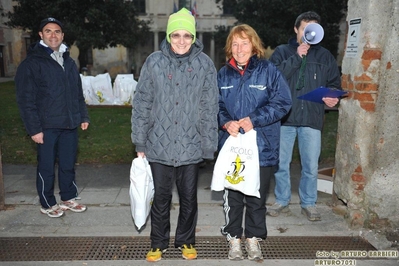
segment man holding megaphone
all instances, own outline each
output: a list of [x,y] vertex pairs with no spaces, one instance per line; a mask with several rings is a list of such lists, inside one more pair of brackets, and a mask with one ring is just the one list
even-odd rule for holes
[[321,216],[316,207],[317,193],[318,162],[321,149],[321,131],[323,126],[324,106],[333,107],[338,103],[339,99],[326,97],[322,98],[323,104],[296,98],[321,86],[331,88],[341,89],[340,74],[335,58],[330,52],[319,44],[325,34],[320,24],[320,16],[312,10],[299,15],[295,22],[294,29],[296,37],[289,40],[288,44],[281,45],[276,48],[270,59],[281,71],[289,83],[292,96],[292,108],[288,115],[282,120],[280,139],[280,161],[275,176],[276,185],[275,190],[276,202],[266,211],[269,216],[277,216],[282,212],[287,212],[291,197],[290,166],[294,144],[297,136],[302,170],[299,188],[299,194],[302,213],[311,221],[321,221]]

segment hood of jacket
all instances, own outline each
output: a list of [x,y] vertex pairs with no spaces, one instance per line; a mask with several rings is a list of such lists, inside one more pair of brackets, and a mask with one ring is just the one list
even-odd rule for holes
[[198,39],[191,45],[190,49],[187,53],[183,55],[175,54],[171,48],[171,44],[164,39],[161,43],[160,48],[160,49],[165,56],[171,61],[183,60],[187,60],[188,62],[192,62],[203,50],[204,46],[203,45]]
[[[39,42],[34,42],[36,43],[32,43],[28,48],[27,55],[27,57],[32,56],[41,56],[48,57],[45,55],[51,55],[54,51],[49,47],[47,47],[43,45]],[[70,57],[70,55],[69,48],[64,44],[62,44],[63,57],[65,61],[65,59]]]

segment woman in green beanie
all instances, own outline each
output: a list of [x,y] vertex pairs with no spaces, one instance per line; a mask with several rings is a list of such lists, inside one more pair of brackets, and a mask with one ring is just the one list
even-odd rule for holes
[[146,157],[150,164],[153,176],[155,192],[151,210],[151,248],[146,257],[147,261],[160,261],[169,244],[170,234],[170,209],[172,197],[173,182],[176,183],[180,204],[174,246],[182,250],[182,257],[186,259],[194,259],[198,256],[195,247],[195,233],[198,212],[197,201],[197,183],[200,163],[205,159],[214,159],[214,155],[217,148],[217,136],[218,126],[217,122],[218,102],[217,72],[211,59],[203,51],[203,44],[196,38],[195,19],[187,9],[183,8],[169,17],[166,32],[166,37],[161,44],[161,50],[150,54],[144,64],[141,71],[132,105],[132,141],[135,145],[137,156]]

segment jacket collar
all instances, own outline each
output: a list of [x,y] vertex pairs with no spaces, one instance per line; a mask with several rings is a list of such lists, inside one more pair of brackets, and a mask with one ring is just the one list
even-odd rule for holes
[[[54,52],[49,46],[45,44],[43,40],[40,40],[39,44],[43,47],[46,52],[50,55]],[[68,51],[68,47],[64,44],[62,43],[59,49],[59,52],[62,53],[66,52]]]
[[[203,45],[197,38],[196,40],[192,45],[189,51],[184,55],[182,56],[186,57],[187,56],[188,57],[188,61],[191,62],[192,61],[194,57],[198,56],[202,51],[204,46]],[[165,37],[165,39],[161,42],[160,49],[164,55],[165,55],[171,60],[177,58],[176,53],[175,55],[171,49],[170,43],[167,42]]]
[[240,72],[241,76],[242,75],[247,71],[251,72],[256,66],[256,63],[258,60],[256,53],[255,55],[251,56],[244,70],[241,70],[237,67],[236,62],[234,58],[231,58],[231,59],[227,61],[227,65],[228,65],[234,69]]

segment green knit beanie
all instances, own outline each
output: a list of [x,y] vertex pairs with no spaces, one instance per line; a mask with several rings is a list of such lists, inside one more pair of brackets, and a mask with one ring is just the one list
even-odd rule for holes
[[194,43],[196,38],[195,19],[191,12],[185,8],[182,8],[182,9],[175,13],[170,15],[168,21],[166,32],[166,37],[168,42],[170,43],[170,34],[175,31],[178,30],[185,30],[189,32],[194,36],[193,39],[192,43]]

